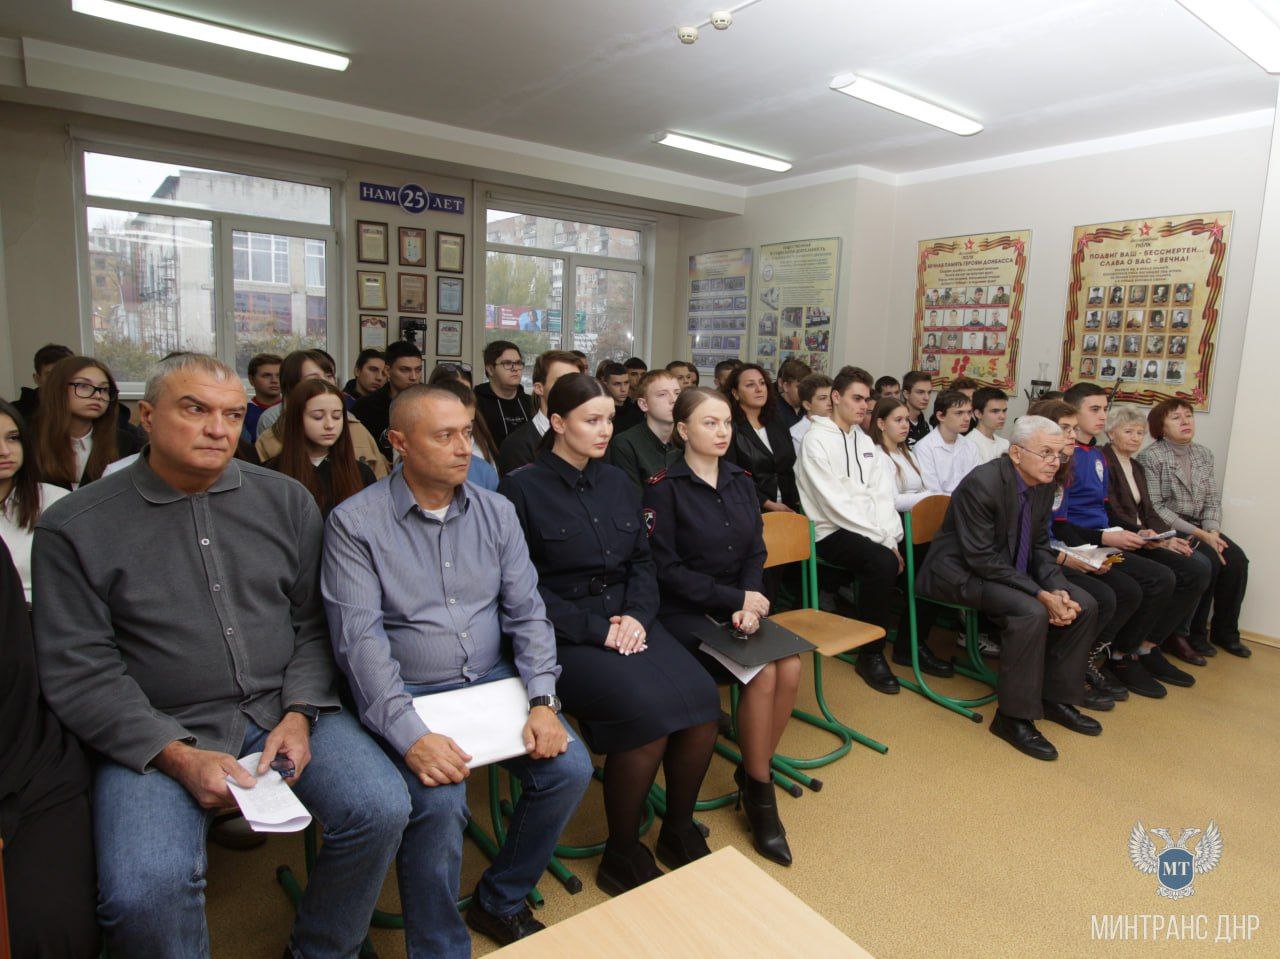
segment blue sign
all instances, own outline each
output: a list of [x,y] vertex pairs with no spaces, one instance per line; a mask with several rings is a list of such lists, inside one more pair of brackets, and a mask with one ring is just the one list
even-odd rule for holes
[[363,201],[397,205],[408,214],[420,214],[428,211],[452,213],[461,215],[465,213],[465,198],[458,196],[432,193],[417,184],[412,183],[397,187],[389,185],[361,182],[359,186],[359,198]]

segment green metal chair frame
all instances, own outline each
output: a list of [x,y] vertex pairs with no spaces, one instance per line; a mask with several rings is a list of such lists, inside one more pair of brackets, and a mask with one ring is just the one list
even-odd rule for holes
[[[916,504],[911,512],[903,514],[904,538],[904,560],[907,578],[906,600],[908,609],[913,679],[898,678],[901,685],[974,722],[981,722],[983,717],[976,709],[997,699],[996,692],[973,698],[956,698],[939,693],[930,687],[919,667],[918,600],[959,613],[964,628],[967,663],[955,663],[956,672],[996,688],[997,676],[985,663],[980,653],[978,633],[978,610],[969,606],[918,596],[915,588],[916,568],[914,549],[916,538],[913,515],[916,511],[936,513],[940,505],[939,500],[949,501],[949,495],[930,496]],[[929,537],[920,542],[932,541],[934,529],[921,533]]]

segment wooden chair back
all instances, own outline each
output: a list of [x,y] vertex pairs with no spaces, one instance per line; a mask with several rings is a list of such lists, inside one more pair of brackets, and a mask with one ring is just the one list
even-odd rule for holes
[[945,494],[938,494],[926,498],[918,502],[910,512],[913,544],[927,544],[935,537],[944,519],[951,497]]
[[768,512],[763,514],[763,533],[767,554],[765,562],[765,568],[809,560],[811,545],[810,523],[807,517],[796,513]]

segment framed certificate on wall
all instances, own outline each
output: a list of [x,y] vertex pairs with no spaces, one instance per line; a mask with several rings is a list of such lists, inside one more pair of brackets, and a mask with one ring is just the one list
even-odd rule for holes
[[464,273],[465,236],[461,234],[442,232],[436,232],[436,268],[438,272]]
[[463,278],[437,275],[437,311],[442,314],[457,315],[463,315]]

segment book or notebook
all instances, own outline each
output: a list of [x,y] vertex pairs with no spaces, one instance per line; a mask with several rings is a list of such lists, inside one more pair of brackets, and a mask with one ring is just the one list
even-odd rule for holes
[[228,779],[228,785],[244,817],[253,831],[275,833],[294,832],[304,829],[311,821],[311,816],[289,786],[275,770],[270,769],[263,775],[255,775],[261,751],[238,759],[239,764],[258,780],[252,788],[241,787]]
[[528,696],[523,682],[518,676],[456,690],[419,696],[413,699],[414,708],[431,732],[448,736],[466,753],[473,757],[467,767],[472,769],[526,754],[522,731],[529,717]]
[[1051,541],[1051,547],[1078,559],[1093,569],[1097,569],[1123,561],[1123,552],[1115,548],[1102,546],[1069,546],[1061,542]]
[[729,623],[722,623],[708,616],[706,627],[694,631],[694,636],[704,644],[723,656],[742,666],[753,667],[761,666],[789,656],[811,651],[817,647],[805,639],[766,618],[762,618],[756,632],[750,635],[742,635]]

